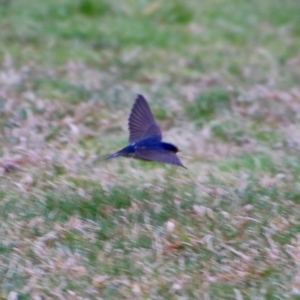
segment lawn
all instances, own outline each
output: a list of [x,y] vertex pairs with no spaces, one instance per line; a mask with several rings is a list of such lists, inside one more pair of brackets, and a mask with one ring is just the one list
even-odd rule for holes
[[[0,8],[0,299],[178,299],[300,299],[300,2],[296,0],[229,1],[223,0],[154,1],[56,0],[1,0]],[[102,157],[118,150],[128,144],[127,123],[131,108],[138,93],[145,96],[163,132],[164,140],[173,143],[181,150],[177,155],[188,170],[173,166],[121,158],[105,162]]]

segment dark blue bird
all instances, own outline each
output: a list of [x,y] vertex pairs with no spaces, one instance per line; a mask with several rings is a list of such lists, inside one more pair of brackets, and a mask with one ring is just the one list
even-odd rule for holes
[[129,141],[130,145],[113,154],[109,155],[107,159],[123,156],[148,161],[152,161],[180,166],[185,168],[179,159],[175,154],[179,151],[177,147],[169,143],[162,142],[162,134],[160,129],[156,123],[146,99],[142,95],[138,95],[131,112],[128,123],[129,127]]

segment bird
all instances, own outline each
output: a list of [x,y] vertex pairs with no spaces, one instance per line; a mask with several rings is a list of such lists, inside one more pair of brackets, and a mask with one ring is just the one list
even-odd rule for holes
[[154,118],[148,103],[142,94],[138,94],[132,109],[128,120],[129,134],[129,145],[118,151],[112,154],[108,155],[106,159],[116,158],[122,156],[147,161],[151,161],[168,164],[179,166],[187,169],[181,162],[176,154],[179,150],[175,145],[168,143],[162,141],[162,133]]

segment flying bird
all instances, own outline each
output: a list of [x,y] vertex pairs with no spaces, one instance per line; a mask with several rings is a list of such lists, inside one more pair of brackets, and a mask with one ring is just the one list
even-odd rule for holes
[[162,134],[160,129],[156,123],[146,99],[142,95],[138,95],[136,99],[130,114],[128,123],[129,129],[129,145],[120,150],[119,151],[108,156],[107,159],[123,156],[148,161],[152,161],[180,166],[186,168],[179,159],[176,154],[179,151],[177,147],[172,144],[168,143],[162,141]]

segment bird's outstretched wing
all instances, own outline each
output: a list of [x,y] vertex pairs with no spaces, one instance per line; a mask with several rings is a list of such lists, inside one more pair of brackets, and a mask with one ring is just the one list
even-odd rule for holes
[[134,158],[139,159],[145,160],[152,161],[169,164],[180,166],[184,168],[185,168],[175,153],[172,152],[167,150],[156,150],[140,148],[136,150],[133,156]]
[[157,138],[160,142],[162,139],[162,134],[160,129],[156,123],[149,106],[146,100],[142,95],[138,95],[134,104],[130,115],[128,124],[129,126],[129,140],[130,144],[135,143],[144,139],[152,137],[153,138]]

